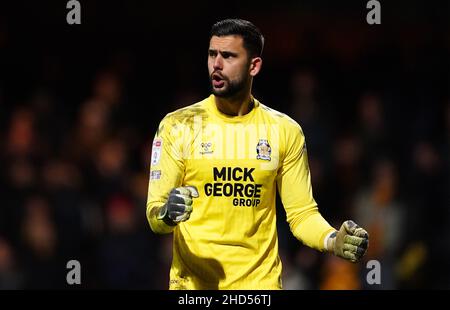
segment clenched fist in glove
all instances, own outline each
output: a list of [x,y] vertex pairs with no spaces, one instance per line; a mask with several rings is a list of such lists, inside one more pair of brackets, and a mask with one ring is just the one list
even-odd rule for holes
[[196,188],[192,186],[185,186],[183,187],[179,187],[172,190],[169,195],[168,200],[160,209],[157,218],[164,221],[167,225],[174,226],[180,222],[188,220],[192,211],[192,198],[196,198],[200,196]]
[[332,251],[335,255],[355,263],[359,261],[365,254],[367,250],[369,242],[369,236],[367,231],[357,225],[357,224],[350,220],[346,220],[342,225],[339,231],[333,233],[330,237],[328,242],[329,244],[328,249]]

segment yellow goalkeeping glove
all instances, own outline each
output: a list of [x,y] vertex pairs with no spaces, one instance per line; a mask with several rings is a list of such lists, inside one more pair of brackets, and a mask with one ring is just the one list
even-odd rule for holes
[[346,220],[342,225],[339,231],[334,232],[329,238],[329,242],[332,245],[329,247],[335,255],[350,261],[354,263],[357,262],[366,254],[369,243],[369,235],[367,231],[357,225],[357,224],[350,220]]
[[175,188],[170,192],[167,203],[162,206],[159,211],[157,218],[159,220],[163,220],[167,225],[174,226],[180,222],[188,220],[192,211],[192,198],[196,198],[200,196],[197,190],[194,186],[185,186],[181,187]]

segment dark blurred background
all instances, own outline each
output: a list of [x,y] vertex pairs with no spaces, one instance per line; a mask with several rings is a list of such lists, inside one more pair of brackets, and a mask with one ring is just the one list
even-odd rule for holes
[[[171,238],[151,233],[145,215],[151,141],[159,122],[166,113],[209,96],[207,65],[208,32],[214,22],[229,17],[247,18],[261,29],[266,39],[263,69],[254,82],[254,95],[265,104],[288,114],[301,124],[307,139],[314,192],[322,214],[335,226],[350,218],[368,229],[371,236],[369,252],[364,262],[354,265],[302,246],[290,233],[282,207],[278,205],[279,237],[286,289],[399,289],[450,288],[450,188],[449,184],[450,132],[450,10],[448,1],[381,1],[381,25],[367,25],[367,1],[290,1],[266,3],[255,1],[209,1],[187,2],[114,1],[81,1],[81,25],[67,25],[66,1],[4,1],[0,8],[0,289],[73,288],[66,283],[66,262],[75,258],[81,262],[81,288],[166,289],[171,258]],[[368,285],[366,261],[377,259],[381,265],[381,285]]]

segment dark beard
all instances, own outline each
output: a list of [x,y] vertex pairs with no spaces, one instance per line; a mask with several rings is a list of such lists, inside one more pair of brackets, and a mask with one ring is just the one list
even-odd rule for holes
[[212,77],[210,77],[210,82],[212,93],[216,96],[222,98],[232,98],[234,97],[245,89],[248,83],[249,77],[245,75],[238,80],[232,81],[226,78],[223,79],[227,82],[227,87],[223,90],[216,90],[212,85]]

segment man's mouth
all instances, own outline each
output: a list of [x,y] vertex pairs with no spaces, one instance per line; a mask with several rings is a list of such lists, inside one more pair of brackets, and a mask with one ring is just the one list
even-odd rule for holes
[[225,82],[224,78],[219,74],[217,73],[213,73],[212,78],[212,83],[214,88],[222,88],[224,86]]

